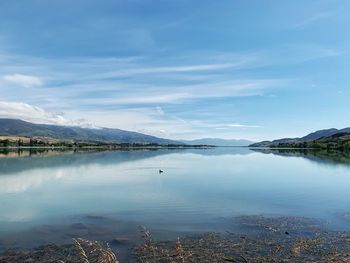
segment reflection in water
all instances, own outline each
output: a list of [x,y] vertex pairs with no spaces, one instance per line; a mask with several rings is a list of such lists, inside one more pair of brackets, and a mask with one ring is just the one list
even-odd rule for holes
[[[230,217],[253,214],[280,215],[294,215],[312,217],[328,220],[334,228],[348,229],[349,223],[337,215],[349,212],[348,200],[350,200],[350,167],[346,165],[333,165],[338,161],[345,164],[345,156],[332,156],[327,159],[323,153],[283,151],[275,152],[266,151],[260,152],[246,148],[215,148],[213,149],[172,149],[102,152],[54,152],[50,150],[20,154],[21,157],[14,157],[16,153],[7,152],[6,158],[0,158],[0,210],[5,212],[0,213],[0,249],[16,246],[23,246],[47,243],[51,241],[64,242],[77,235],[93,239],[112,240],[117,235],[124,237],[132,234],[138,224],[147,225],[156,236],[176,236],[180,233],[202,232],[207,230],[224,231],[230,227]],[[285,158],[290,156],[301,156],[306,158]],[[330,163],[326,167],[319,163]],[[159,169],[165,171],[161,175]]]
[[86,151],[59,150],[43,149],[20,150],[20,151],[2,149],[0,152],[0,176],[3,174],[15,173],[32,169],[43,168],[45,167],[50,168],[64,166],[74,166],[94,163],[98,163],[102,165],[107,164],[113,164],[134,161],[164,155],[178,153],[190,153],[209,156],[228,155],[243,155],[253,153],[247,148],[233,148],[217,147],[219,148],[207,149],[154,149],[127,150],[109,151],[98,151],[94,150]]
[[[29,196],[33,200],[32,192],[39,189],[41,193],[46,192],[48,188],[59,186],[65,187],[66,182],[73,183],[74,188],[78,188],[76,192],[70,193],[76,197],[80,197],[78,192],[82,186],[88,186],[94,189],[87,189],[92,194],[101,190],[99,188],[95,189],[95,184],[105,184],[109,187],[107,181],[114,180],[118,185],[115,187],[120,187],[124,184],[137,186],[149,180],[145,175],[145,171],[151,171],[152,173],[165,166],[156,162],[149,164],[139,166],[138,163],[142,163],[144,159],[153,159],[161,156],[180,153],[183,154],[197,154],[205,156],[213,156],[231,154],[246,154],[250,151],[246,149],[235,149],[218,148],[210,150],[202,149],[187,149],[183,150],[177,149],[146,149],[134,151],[116,151],[88,152],[60,151],[47,150],[15,151],[8,151],[5,155],[10,158],[0,158],[0,195],[5,195],[5,199],[10,195],[17,194],[20,200],[20,194]],[[4,214],[0,215],[0,220],[21,221],[29,220],[33,217],[33,213],[30,208],[22,207],[23,201],[15,205],[17,209],[13,209]],[[176,164],[172,168],[171,166],[165,167],[167,171],[185,166]],[[66,189],[62,189],[62,193],[66,191]],[[11,158],[18,156],[22,158]],[[192,168],[188,166],[188,171]]]
[[251,150],[262,153],[267,154],[273,154],[288,157],[302,157],[310,160],[315,161],[321,164],[350,164],[350,151],[342,151],[322,149],[297,149],[275,148],[251,148]]

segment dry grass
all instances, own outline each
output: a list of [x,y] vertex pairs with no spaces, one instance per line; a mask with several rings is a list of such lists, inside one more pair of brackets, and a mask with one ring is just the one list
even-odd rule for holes
[[8,251],[2,255],[0,255],[0,263],[20,263],[25,262],[46,263],[50,262],[69,263],[119,263],[118,259],[108,245],[104,246],[98,241],[94,241],[82,239],[73,239],[73,244],[60,246],[54,245],[47,245],[36,249],[31,251]]
[[80,239],[73,239],[75,247],[78,249],[81,258],[84,263],[96,262],[101,263],[119,263],[116,256],[107,244],[107,247],[103,247],[100,242],[96,241],[87,240],[79,238]]
[[178,238],[173,247],[169,248],[163,246],[153,241],[150,231],[145,227],[141,225],[140,229],[142,236],[144,240],[144,244],[136,249],[136,253],[140,262],[145,263],[153,263],[157,262],[172,263],[181,263],[190,262],[190,257],[191,259],[192,253],[188,250],[184,250],[182,245],[180,239]]

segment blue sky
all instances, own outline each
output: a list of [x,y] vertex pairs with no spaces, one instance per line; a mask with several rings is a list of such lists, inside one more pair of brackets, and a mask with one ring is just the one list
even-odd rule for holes
[[314,130],[333,127],[340,128],[350,126],[350,25],[350,0],[291,1],[229,0],[214,1],[164,0],[155,1],[145,0],[94,0],[49,0],[1,0],[0,8],[0,117],[14,117],[36,122],[88,126],[102,126],[126,129],[174,139],[188,139],[204,137],[237,138],[260,140],[303,135]]

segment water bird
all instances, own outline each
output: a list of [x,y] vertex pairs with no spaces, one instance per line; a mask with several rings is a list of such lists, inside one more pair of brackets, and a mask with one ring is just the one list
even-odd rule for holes
[[159,169],[159,174],[164,173],[162,172],[164,171]]

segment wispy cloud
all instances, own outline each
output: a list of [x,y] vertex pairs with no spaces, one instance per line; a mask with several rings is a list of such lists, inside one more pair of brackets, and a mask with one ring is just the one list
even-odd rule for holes
[[226,126],[233,128],[259,128],[262,126],[256,125],[249,125],[237,123],[232,123],[234,124],[229,124]]
[[161,115],[164,115],[165,113],[163,109],[161,108],[163,107],[157,106],[156,108],[157,112]]
[[256,128],[260,128],[263,126],[257,125],[252,125],[236,123],[231,123],[233,124],[222,124],[219,126],[214,128],[217,130],[222,130],[239,129],[245,129]]
[[295,25],[294,27],[297,28],[303,28],[313,24],[317,22],[328,18],[332,16],[334,14],[327,12],[323,12],[315,14],[314,14],[302,20],[296,24]]
[[[24,57],[5,55],[0,62],[0,76],[13,76],[20,72],[26,76],[40,76],[41,86],[23,85],[0,78],[0,88],[2,92],[3,110],[0,116],[18,118],[34,122],[64,125],[74,125],[91,127],[100,126],[143,132],[153,135],[175,139],[191,139],[212,136],[226,138],[244,137],[255,140],[257,136],[254,132],[261,126],[247,123],[243,113],[239,116],[231,117],[239,97],[243,100],[266,98],[271,92],[278,93],[295,80],[282,78],[281,74],[270,74],[274,68],[324,56],[334,56],[338,54],[327,49],[291,47],[287,50],[264,51],[248,53],[223,53],[201,52],[197,54],[162,58],[154,57],[134,57],[69,58],[57,59]],[[268,74],[255,74],[267,68]],[[7,102],[22,101],[18,104],[3,104]],[[221,105],[226,105],[224,110],[220,110]],[[207,112],[198,114],[201,110]],[[210,106],[211,112],[207,111]],[[62,111],[66,114],[57,113]]]
[[[271,79],[252,79],[245,77],[238,78],[232,75],[233,71],[248,67],[257,59],[257,53],[241,55],[205,54],[201,53],[195,66],[190,62],[194,59],[190,56],[169,59],[158,59],[154,62],[152,58],[139,57],[121,58],[72,58],[61,60],[42,59],[25,57],[21,59],[5,56],[0,69],[0,74],[6,76],[0,84],[0,88],[6,91],[4,99],[11,100],[17,100],[19,92],[23,95],[28,103],[39,104],[52,108],[58,105],[63,108],[71,106],[98,106],[156,104],[173,103],[213,98],[248,96],[260,95],[267,89],[273,88],[283,80]],[[17,90],[15,93],[11,86],[21,83],[23,87],[32,88],[45,85],[45,94],[40,90]],[[15,70],[27,73],[22,75],[8,73]],[[39,77],[34,77],[36,72],[45,77],[45,83]],[[28,68],[29,63],[33,68]],[[216,61],[210,64],[209,61]]]
[[[177,86],[173,86],[169,87],[161,85],[135,87],[131,90],[111,90],[108,97],[104,96],[93,98],[92,97],[86,98],[80,102],[75,102],[79,105],[93,105],[97,106],[120,105],[156,104],[179,103],[189,101],[205,99],[226,98],[253,96],[258,96],[263,94],[266,90],[275,88],[285,80],[253,79],[255,80],[230,81]],[[74,97],[78,97],[84,92],[71,90],[75,93]]]
[[[253,78],[235,73],[250,68],[254,68],[261,57],[257,52],[237,54],[211,53],[202,52],[198,54],[177,56],[170,58],[137,57],[71,58],[57,59],[22,57],[6,55],[0,62],[0,75],[15,75],[10,72],[22,72],[27,76],[43,76],[42,86],[46,89],[38,89],[38,86],[24,87],[4,80],[0,81],[0,87],[4,95],[0,104],[0,117],[20,118],[31,122],[64,125],[74,125],[92,127],[109,127],[142,132],[157,136],[175,139],[206,137],[211,133],[220,137],[233,138],[235,133],[222,131],[215,129],[222,124],[217,124],[218,112],[212,112],[213,117],[204,119],[200,116],[187,116],[191,113],[214,100],[225,100],[242,97],[260,96],[283,85],[284,79]],[[231,130],[241,130],[237,128],[225,126]],[[17,95],[21,93],[21,100]],[[187,112],[180,110],[186,108]],[[223,117],[229,112],[224,112]],[[36,107],[31,105],[41,105]]]
[[33,76],[21,74],[16,73],[16,74],[9,75],[5,75],[1,78],[7,82],[12,83],[16,85],[22,86],[26,88],[34,87],[38,87],[43,86],[44,83],[43,83],[42,79],[36,76]]
[[236,63],[209,64],[189,65],[183,66],[179,66],[147,67],[140,67],[125,69],[103,73],[95,76],[97,77],[102,78],[112,78],[130,76],[149,74],[164,73],[179,73],[194,72],[198,72],[213,71],[223,69],[234,68],[244,63],[242,62],[238,62]]

